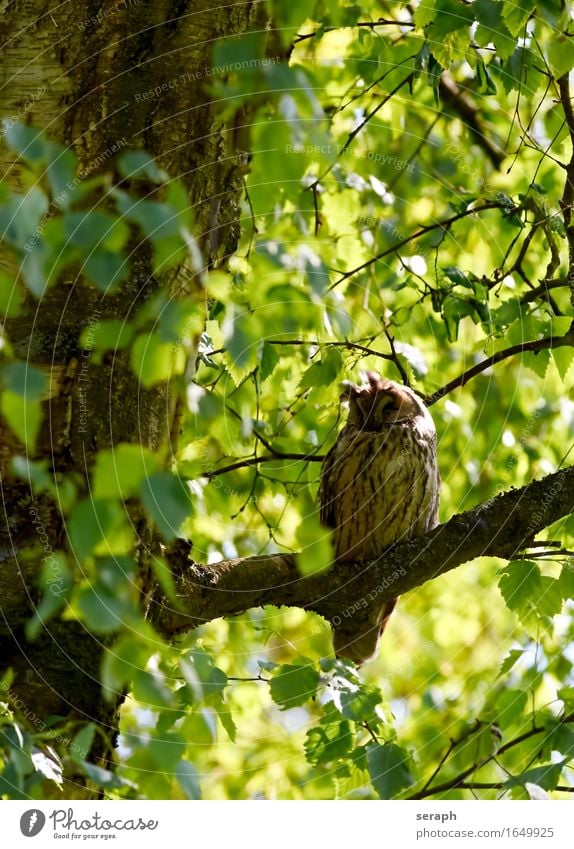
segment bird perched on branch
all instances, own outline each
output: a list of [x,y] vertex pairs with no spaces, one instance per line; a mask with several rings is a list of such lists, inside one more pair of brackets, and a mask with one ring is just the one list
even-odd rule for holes
[[[319,494],[322,523],[333,529],[336,558],[341,561],[351,561],[360,570],[359,562],[373,560],[397,542],[422,535],[437,525],[440,480],[436,456],[436,431],[431,415],[419,397],[408,387],[367,371],[363,386],[346,383],[341,399],[348,402],[349,410],[346,424],[322,464]],[[360,600],[333,624],[334,653],[361,664],[376,653],[381,634],[398,599],[376,606],[376,594],[370,593],[369,605]],[[371,622],[360,621],[353,613],[369,606]]]

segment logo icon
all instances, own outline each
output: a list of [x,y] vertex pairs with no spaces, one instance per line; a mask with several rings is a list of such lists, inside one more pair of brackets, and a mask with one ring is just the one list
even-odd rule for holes
[[45,824],[46,820],[45,814],[40,809],[30,809],[23,814],[20,819],[20,828],[23,835],[29,837],[37,836],[42,830]]

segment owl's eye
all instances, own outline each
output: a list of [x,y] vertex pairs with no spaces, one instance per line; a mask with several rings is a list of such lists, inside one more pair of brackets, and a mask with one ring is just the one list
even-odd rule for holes
[[387,397],[382,399],[380,403],[380,408],[385,411],[398,411],[398,406],[394,399],[387,396]]

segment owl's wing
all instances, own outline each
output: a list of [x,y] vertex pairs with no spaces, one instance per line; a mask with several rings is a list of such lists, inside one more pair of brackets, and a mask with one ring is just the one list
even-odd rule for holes
[[318,494],[320,507],[320,521],[327,527],[332,528],[336,528],[336,522],[334,504],[334,500],[337,490],[334,479],[334,469],[336,461],[336,450],[337,444],[331,448],[322,464],[321,469],[319,492]]

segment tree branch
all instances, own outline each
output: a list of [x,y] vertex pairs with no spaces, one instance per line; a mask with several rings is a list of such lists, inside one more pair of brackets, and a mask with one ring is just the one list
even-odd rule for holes
[[524,304],[534,301],[540,297],[545,298],[550,290],[551,290],[568,286],[568,280],[559,278],[560,279],[551,280],[544,282],[539,286],[527,292],[521,297],[520,302]]
[[199,476],[212,479],[224,474],[230,473],[239,469],[253,466],[262,463],[274,461],[279,462],[285,460],[312,462],[321,462],[325,459],[325,455],[313,454],[302,454],[286,452],[273,452],[275,453],[254,457],[249,457],[209,472],[204,472]]
[[448,230],[452,224],[464,218],[487,210],[503,208],[503,205],[498,202],[492,201],[470,209],[467,209],[454,215],[447,219],[422,227],[414,233],[361,264],[361,265],[344,273],[333,283],[328,288],[329,292],[347,279],[364,270],[384,257],[393,253],[402,247],[422,236],[437,229],[441,229]]
[[195,564],[188,560],[190,546],[182,541],[166,554],[172,568],[176,585],[177,604],[158,594],[150,610],[150,618],[165,635],[174,635],[220,617],[232,616],[261,605],[294,606],[313,611],[338,624],[344,618],[361,619],[371,609],[477,557],[485,555],[510,559],[525,548],[540,531],[557,520],[574,512],[574,465],[518,489],[509,491],[462,514],[458,514],[423,537],[398,544],[371,563],[334,563],[329,572],[304,578],[298,573],[294,555],[272,554],[223,561],[212,565]]
[[478,146],[482,148],[495,168],[499,170],[502,163],[506,156],[506,152],[496,142],[487,136],[482,125],[481,110],[465,90],[453,80],[448,72],[443,72],[439,79],[439,94],[443,103],[458,114]]
[[537,352],[542,350],[574,345],[574,330],[572,327],[567,334],[551,337],[521,343],[499,351],[483,360],[461,374],[429,396],[424,399],[426,405],[430,406],[455,389],[464,385],[471,379],[488,368],[510,357],[527,352]]

